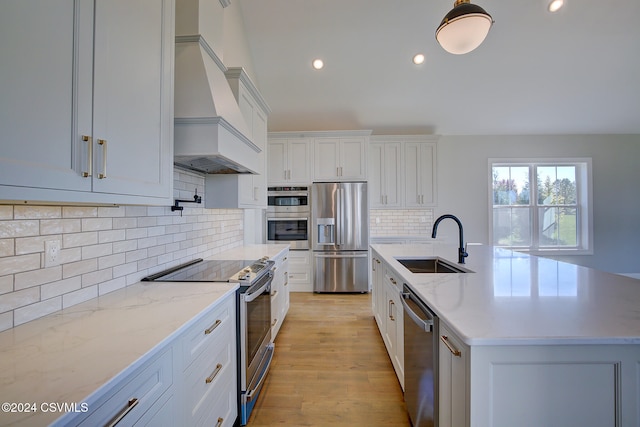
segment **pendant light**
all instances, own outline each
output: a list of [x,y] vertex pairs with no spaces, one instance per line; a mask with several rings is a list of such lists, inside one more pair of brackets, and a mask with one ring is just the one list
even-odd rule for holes
[[448,52],[454,54],[465,54],[474,50],[484,41],[494,21],[490,15],[481,7],[470,3],[470,0],[456,0],[453,8],[443,19],[436,31],[436,38],[439,44]]

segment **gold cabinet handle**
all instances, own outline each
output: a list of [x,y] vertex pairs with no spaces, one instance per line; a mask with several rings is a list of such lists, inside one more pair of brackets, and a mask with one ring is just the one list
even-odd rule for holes
[[393,321],[395,321],[395,317],[392,313],[393,306],[396,304],[391,300],[389,300],[389,318]]
[[221,427],[223,424],[224,419],[221,417],[220,416],[217,420],[216,427]]
[[222,322],[220,319],[217,319],[213,325],[206,329],[205,328],[204,334],[207,335],[212,333]]
[[138,405],[139,401],[137,398],[131,398],[127,403],[124,408],[109,421],[105,426],[109,427],[113,427],[117,425],[130,411]]
[[98,176],[99,179],[106,179],[107,177],[107,140],[103,139],[98,139],[98,144],[102,146],[103,148],[102,170],[102,173],[99,173]]
[[82,135],[82,141],[88,143],[87,146],[87,170],[82,172],[82,177],[83,177],[87,178],[92,176],[93,153],[93,150],[92,137],[87,135]]
[[277,318],[273,320],[271,325],[272,327],[276,325],[278,323],[278,319]]
[[461,357],[462,352],[461,354],[460,350],[456,349],[449,341],[448,337],[445,335],[441,335],[440,339],[454,356],[459,357]]
[[205,379],[205,383],[209,384],[209,383],[213,382],[213,381],[218,374],[222,368],[222,364],[218,363],[216,366],[215,370],[212,372],[210,376],[209,376]]
[[275,297],[278,293],[278,292],[276,289],[274,292],[273,290],[270,294],[271,297]]

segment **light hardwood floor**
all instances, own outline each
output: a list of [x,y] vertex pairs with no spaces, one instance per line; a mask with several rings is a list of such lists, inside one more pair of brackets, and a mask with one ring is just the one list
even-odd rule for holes
[[331,294],[291,293],[290,309],[275,342],[276,349],[270,372],[262,392],[248,422],[248,427],[275,426],[410,426],[402,392],[372,314],[370,294]]

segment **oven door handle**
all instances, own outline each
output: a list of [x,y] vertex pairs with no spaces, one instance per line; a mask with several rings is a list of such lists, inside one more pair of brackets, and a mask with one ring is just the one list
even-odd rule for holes
[[246,395],[246,402],[248,403],[252,401],[255,393],[261,390],[262,385],[267,376],[266,373],[270,370],[270,366],[273,359],[273,351],[274,343],[269,344],[270,350],[269,360],[266,365],[262,370],[261,378],[253,389],[249,391]]
[[[248,292],[244,294],[244,301],[245,303],[249,303],[253,301],[265,291],[270,285],[272,281],[272,276],[270,279],[266,281],[264,285],[261,286],[256,290],[252,292]],[[269,274],[272,275],[271,271]]]
[[289,221],[293,220],[302,221],[302,220],[306,221],[309,219],[305,217],[287,217],[281,216],[283,217],[269,217],[268,216],[267,221]]

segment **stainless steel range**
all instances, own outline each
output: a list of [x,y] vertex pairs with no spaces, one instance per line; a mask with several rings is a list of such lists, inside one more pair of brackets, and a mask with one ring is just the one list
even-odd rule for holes
[[270,294],[274,262],[264,257],[259,260],[207,260],[197,259],[144,278],[143,281],[202,282],[231,282],[241,284],[237,293],[238,333],[238,359],[239,411],[241,425],[246,425],[269,370],[274,351],[274,345],[271,341],[271,307]]

